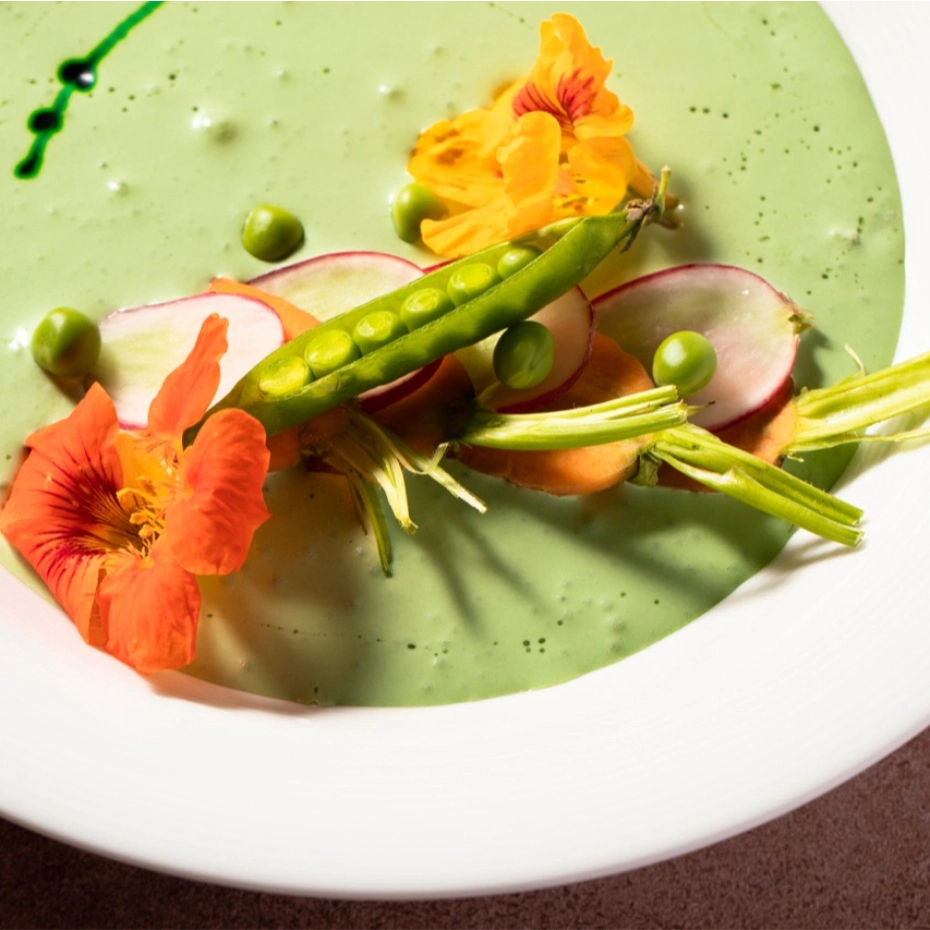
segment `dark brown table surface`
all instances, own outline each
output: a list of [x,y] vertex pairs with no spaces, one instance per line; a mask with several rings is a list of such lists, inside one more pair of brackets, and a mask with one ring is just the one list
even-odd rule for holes
[[547,927],[895,928],[930,927],[930,729],[864,773],[808,805],[748,833],[690,855],[622,875],[534,892],[469,899],[395,902],[325,900],[264,894],[188,881],[113,862],[38,835],[6,821],[0,821],[2,884],[0,891],[0,926],[9,928],[288,927],[414,928],[421,927]]

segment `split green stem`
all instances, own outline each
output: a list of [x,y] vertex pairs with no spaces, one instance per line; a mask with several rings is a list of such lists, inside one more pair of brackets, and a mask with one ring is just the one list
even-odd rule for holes
[[676,469],[698,483],[823,537],[852,547],[861,540],[862,531],[856,528],[862,516],[861,510],[750,454],[727,444],[709,432],[688,423],[659,434],[647,455]]
[[634,438],[685,423],[689,410],[678,398],[674,387],[669,386],[637,393],[598,404],[578,408],[541,413],[519,414],[503,414],[481,408],[476,411],[465,432],[456,439],[463,444],[513,450],[554,450],[596,445]]
[[866,435],[863,430],[903,415],[914,413],[930,405],[930,352],[868,375],[861,371],[829,387],[801,392],[794,402],[798,417],[797,432],[784,451],[787,456],[828,448],[838,445],[865,440],[896,442],[930,435],[929,429],[910,430],[883,435]]

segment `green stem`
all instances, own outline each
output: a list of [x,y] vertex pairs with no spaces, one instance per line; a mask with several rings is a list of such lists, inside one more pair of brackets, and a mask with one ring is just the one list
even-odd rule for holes
[[802,392],[794,401],[798,419],[795,435],[783,451],[788,455],[829,448],[837,445],[871,439],[886,441],[901,441],[930,434],[928,430],[911,430],[883,436],[865,436],[864,429],[908,413],[913,413],[930,404],[930,352],[899,364],[868,375],[859,372],[830,387]]
[[359,517],[365,530],[370,528],[374,536],[382,572],[389,578],[392,574],[393,551],[388,526],[380,500],[377,495],[375,486],[355,472],[345,472],[347,477]]
[[863,532],[855,528],[862,517],[861,510],[748,453],[731,446],[700,428],[689,424],[666,431],[659,435],[647,455],[669,465],[697,482],[823,537],[853,547],[860,541]]
[[641,392],[594,405],[570,409],[528,414],[502,414],[483,408],[478,408],[465,431],[456,440],[462,444],[502,449],[525,450],[553,450],[595,445],[639,437],[685,423],[689,410],[677,397],[674,387],[669,386]]

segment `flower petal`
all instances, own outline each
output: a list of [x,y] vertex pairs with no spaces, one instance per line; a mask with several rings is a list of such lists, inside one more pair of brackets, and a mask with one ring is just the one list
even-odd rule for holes
[[194,575],[183,570],[165,549],[157,542],[146,559],[126,554],[117,567],[103,579],[98,590],[97,598],[106,635],[105,647],[108,652],[143,674],[179,668],[190,663],[194,657],[201,596]]
[[227,350],[226,334],[228,327],[228,321],[212,313],[203,323],[194,347],[184,362],[168,376],[150,406],[147,432],[154,436],[167,439],[177,437],[186,429],[199,421],[208,408],[219,386],[220,376],[219,361]]
[[513,108],[516,117],[535,110],[548,112],[558,119],[566,131],[573,133],[573,126],[580,120],[592,115],[612,117],[620,110],[619,100],[605,85],[613,63],[604,58],[599,49],[591,46],[581,24],[569,14],[558,13],[540,25],[541,39],[539,56],[522,90],[514,97]]
[[161,540],[182,567],[197,574],[225,574],[240,568],[245,560],[255,530],[270,516],[263,499],[262,486],[268,471],[270,454],[266,446],[264,429],[258,421],[241,410],[227,409],[208,418],[191,448],[185,452],[182,460],[179,497],[166,509],[165,532]]
[[502,179],[503,191],[496,199],[480,208],[466,210],[439,221],[425,220],[421,226],[424,243],[436,253],[451,257],[467,255],[488,246],[543,226],[552,219],[553,196],[560,179],[559,161],[561,137],[558,122],[548,113],[532,112],[516,121],[509,138],[499,147],[496,154]]
[[508,230],[511,237],[542,227],[552,219],[553,196],[560,179],[560,165],[561,131],[557,120],[547,113],[534,112],[518,119],[513,139],[499,150],[498,156],[504,176],[506,193],[514,208],[508,221]]
[[420,136],[408,166],[408,171],[416,181],[428,187],[439,197],[456,205],[471,207],[483,206],[501,195],[502,181],[496,159],[496,150],[509,128],[509,120],[505,122],[490,109],[472,110],[451,120],[443,120],[433,125]]
[[593,138],[573,146],[568,153],[568,161],[577,190],[587,199],[586,213],[605,213],[615,208],[625,196],[631,179],[637,174],[638,166],[632,147],[626,138]]
[[612,116],[606,116],[594,114],[578,119],[573,126],[574,137],[581,141],[592,138],[605,137],[618,137],[626,135],[632,128],[634,123],[632,110],[622,104]]
[[440,255],[455,258],[536,229],[557,218],[606,213],[623,200],[630,185],[640,195],[651,195],[652,176],[634,157],[625,136],[633,126],[633,113],[606,85],[613,66],[589,41],[580,23],[569,14],[557,13],[541,25],[540,53],[530,75],[505,87],[491,107],[439,122],[421,135],[408,168],[411,174],[443,200],[448,212],[442,220],[423,220],[420,229],[424,244]]
[[501,196],[488,205],[466,211],[438,221],[426,219],[421,223],[421,231],[424,244],[437,254],[451,258],[462,257],[509,238],[508,222],[512,206],[507,197]]
[[111,401],[101,387],[95,384],[68,417],[33,434],[26,442],[31,451],[16,475],[9,499],[0,514],[0,530],[30,563],[77,626],[84,639],[97,645],[103,640],[93,595],[107,554],[136,535],[116,496],[123,482],[120,461],[115,445],[119,424]]

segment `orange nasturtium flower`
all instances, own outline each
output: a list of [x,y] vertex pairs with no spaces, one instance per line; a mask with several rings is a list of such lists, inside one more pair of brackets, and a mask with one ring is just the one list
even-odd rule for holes
[[633,126],[633,112],[605,87],[613,62],[604,59],[599,49],[591,46],[581,25],[569,14],[557,14],[541,25],[540,55],[530,74],[502,91],[490,108],[474,110],[433,125],[420,136],[408,166],[409,174],[439,197],[449,214],[440,220],[424,220],[420,227],[424,243],[439,255],[459,257],[566,217],[605,214],[618,205],[630,188],[646,197],[653,193],[653,176],[636,158],[626,135]]
[[191,446],[182,450],[181,435],[204,414],[219,384],[219,360],[225,352],[227,322],[214,314],[205,321],[190,356],[167,378],[151,405],[145,431],[121,432],[113,404],[101,387],[95,384],[67,418],[35,432],[25,443],[30,452],[15,478],[11,494],[0,515],[0,530],[30,563],[77,626],[83,638],[145,674],[186,665],[193,659],[200,605],[196,574],[226,574],[242,566],[255,531],[269,516],[261,493],[269,458],[262,424],[241,410],[229,409],[210,417]]

